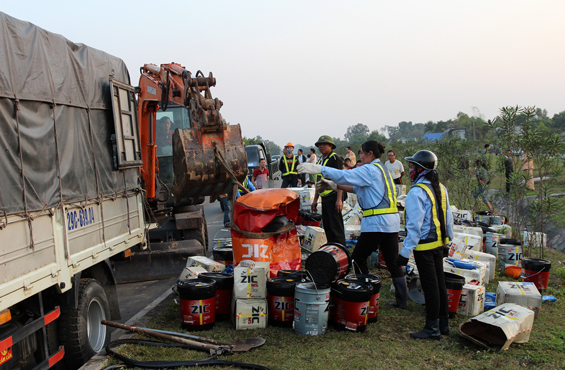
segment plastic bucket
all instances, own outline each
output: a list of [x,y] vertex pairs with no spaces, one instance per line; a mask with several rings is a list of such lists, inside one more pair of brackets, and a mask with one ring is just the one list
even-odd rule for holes
[[299,281],[300,282],[304,282],[311,281],[311,279],[309,276],[307,271],[301,270],[279,270],[277,273],[277,277],[291,278]]
[[234,282],[234,278],[233,274],[221,273],[202,273],[198,276],[201,278],[207,278],[216,281],[215,309],[216,309],[215,315],[217,321],[229,319],[231,311],[231,304]]
[[300,282],[291,277],[278,277],[267,280],[267,293],[269,324],[277,326],[292,326],[294,318],[294,297],[296,284]]
[[303,335],[319,335],[326,332],[328,321],[328,311],[330,299],[330,287],[326,285],[317,285],[312,282],[298,283],[295,288],[294,316],[293,327],[296,334]]
[[351,257],[346,247],[338,243],[328,243],[323,246],[317,251],[313,252],[306,260],[305,268],[310,274],[315,283],[320,284],[328,285],[337,280],[344,277],[349,271],[351,267]]
[[465,278],[459,275],[454,274],[446,272],[445,271],[444,275],[446,287],[448,298],[448,311],[450,314],[454,314],[457,312],[462,291],[463,287],[465,283]]
[[551,262],[547,260],[540,259],[534,258],[524,258],[522,261],[522,270],[521,277],[523,282],[529,282],[533,283],[540,292],[547,289],[550,267],[551,269]]
[[232,265],[233,263],[233,249],[230,247],[216,247],[214,248],[213,249],[213,258],[215,262],[221,263],[227,266],[228,265]]
[[373,294],[374,289],[372,284],[358,279],[342,279],[332,284],[331,293],[333,301],[333,307],[331,313],[332,321],[337,329],[345,329],[358,332],[364,332],[368,322],[370,302]]
[[485,236],[485,245],[484,243],[485,248],[484,252],[495,256],[496,258],[498,255],[498,246],[500,239],[501,234],[493,233],[486,233]]
[[505,269],[507,265],[516,266],[520,266],[522,257],[521,249],[521,245],[511,244],[503,244],[501,243],[498,247],[498,255],[501,272],[505,274]]
[[373,291],[370,302],[369,308],[368,321],[369,323],[378,321],[379,303],[380,292],[381,286],[381,278],[375,275],[365,274],[357,274],[359,275],[350,274],[345,277],[345,279],[358,279],[367,282],[371,283],[373,287]]
[[210,329],[214,326],[215,320],[216,294],[216,281],[205,278],[197,278],[182,281],[177,284],[178,293],[180,298],[181,326],[190,330],[205,330]]

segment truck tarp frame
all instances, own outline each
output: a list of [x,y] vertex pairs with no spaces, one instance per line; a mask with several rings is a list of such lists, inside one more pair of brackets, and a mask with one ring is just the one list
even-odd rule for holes
[[0,190],[0,218],[6,214],[37,212],[66,203],[77,202],[124,193],[127,189],[137,189],[139,168],[116,170],[112,138],[115,133],[110,78],[130,85],[130,77],[124,62],[118,58],[82,44],[76,44],[59,35],[44,30],[28,22],[21,21],[0,12],[0,172],[2,179]]

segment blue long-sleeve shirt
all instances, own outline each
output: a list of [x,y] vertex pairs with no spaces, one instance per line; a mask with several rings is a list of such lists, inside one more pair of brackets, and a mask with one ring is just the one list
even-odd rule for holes
[[[324,178],[332,180],[335,183],[341,185],[351,185],[358,199],[359,204],[363,210],[376,207],[382,200],[386,193],[386,185],[383,179],[383,175],[380,169],[372,163],[378,162],[384,167],[381,161],[377,159],[369,164],[349,170],[340,170],[324,166],[322,166],[322,174]],[[361,227],[361,232],[385,232],[387,233],[398,232],[400,228],[400,220],[398,212],[391,214],[376,215],[362,218]]]
[[[246,177],[243,184],[249,191],[253,191],[257,190],[251,181],[248,180],[248,177]],[[236,195],[236,199],[240,197],[241,196],[241,192],[239,190]]]
[[[432,218],[432,202],[425,190],[415,185],[419,183],[430,185],[430,181],[422,177],[412,186],[406,198],[404,214],[405,214],[407,235],[403,242],[403,248],[400,254],[408,259],[418,244],[420,240],[424,240],[429,237]],[[446,229],[449,239],[453,240],[453,217],[449,201],[449,197],[446,190],[446,204],[447,208]]]

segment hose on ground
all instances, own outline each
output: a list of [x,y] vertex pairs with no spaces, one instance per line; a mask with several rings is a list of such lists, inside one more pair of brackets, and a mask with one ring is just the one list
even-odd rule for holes
[[[268,368],[260,365],[231,361],[217,360],[215,356],[205,359],[200,360],[178,361],[138,361],[127,357],[115,352],[112,348],[125,344],[133,344],[156,347],[172,347],[177,348],[192,349],[189,345],[166,343],[154,341],[133,339],[124,339],[111,342],[106,348],[107,354],[121,361],[129,367],[149,368],[153,369],[158,368],[162,369],[167,368],[187,367],[196,366],[235,366],[246,369],[269,370]],[[102,369],[106,370],[114,369],[122,365],[112,365]]]

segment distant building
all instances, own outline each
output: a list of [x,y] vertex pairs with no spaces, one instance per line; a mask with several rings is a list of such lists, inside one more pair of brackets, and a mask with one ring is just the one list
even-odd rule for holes
[[441,133],[428,133],[423,136],[423,140],[426,141],[441,140],[448,137],[457,138],[459,138],[463,140],[466,140],[466,129],[450,128],[452,129],[448,129]]

